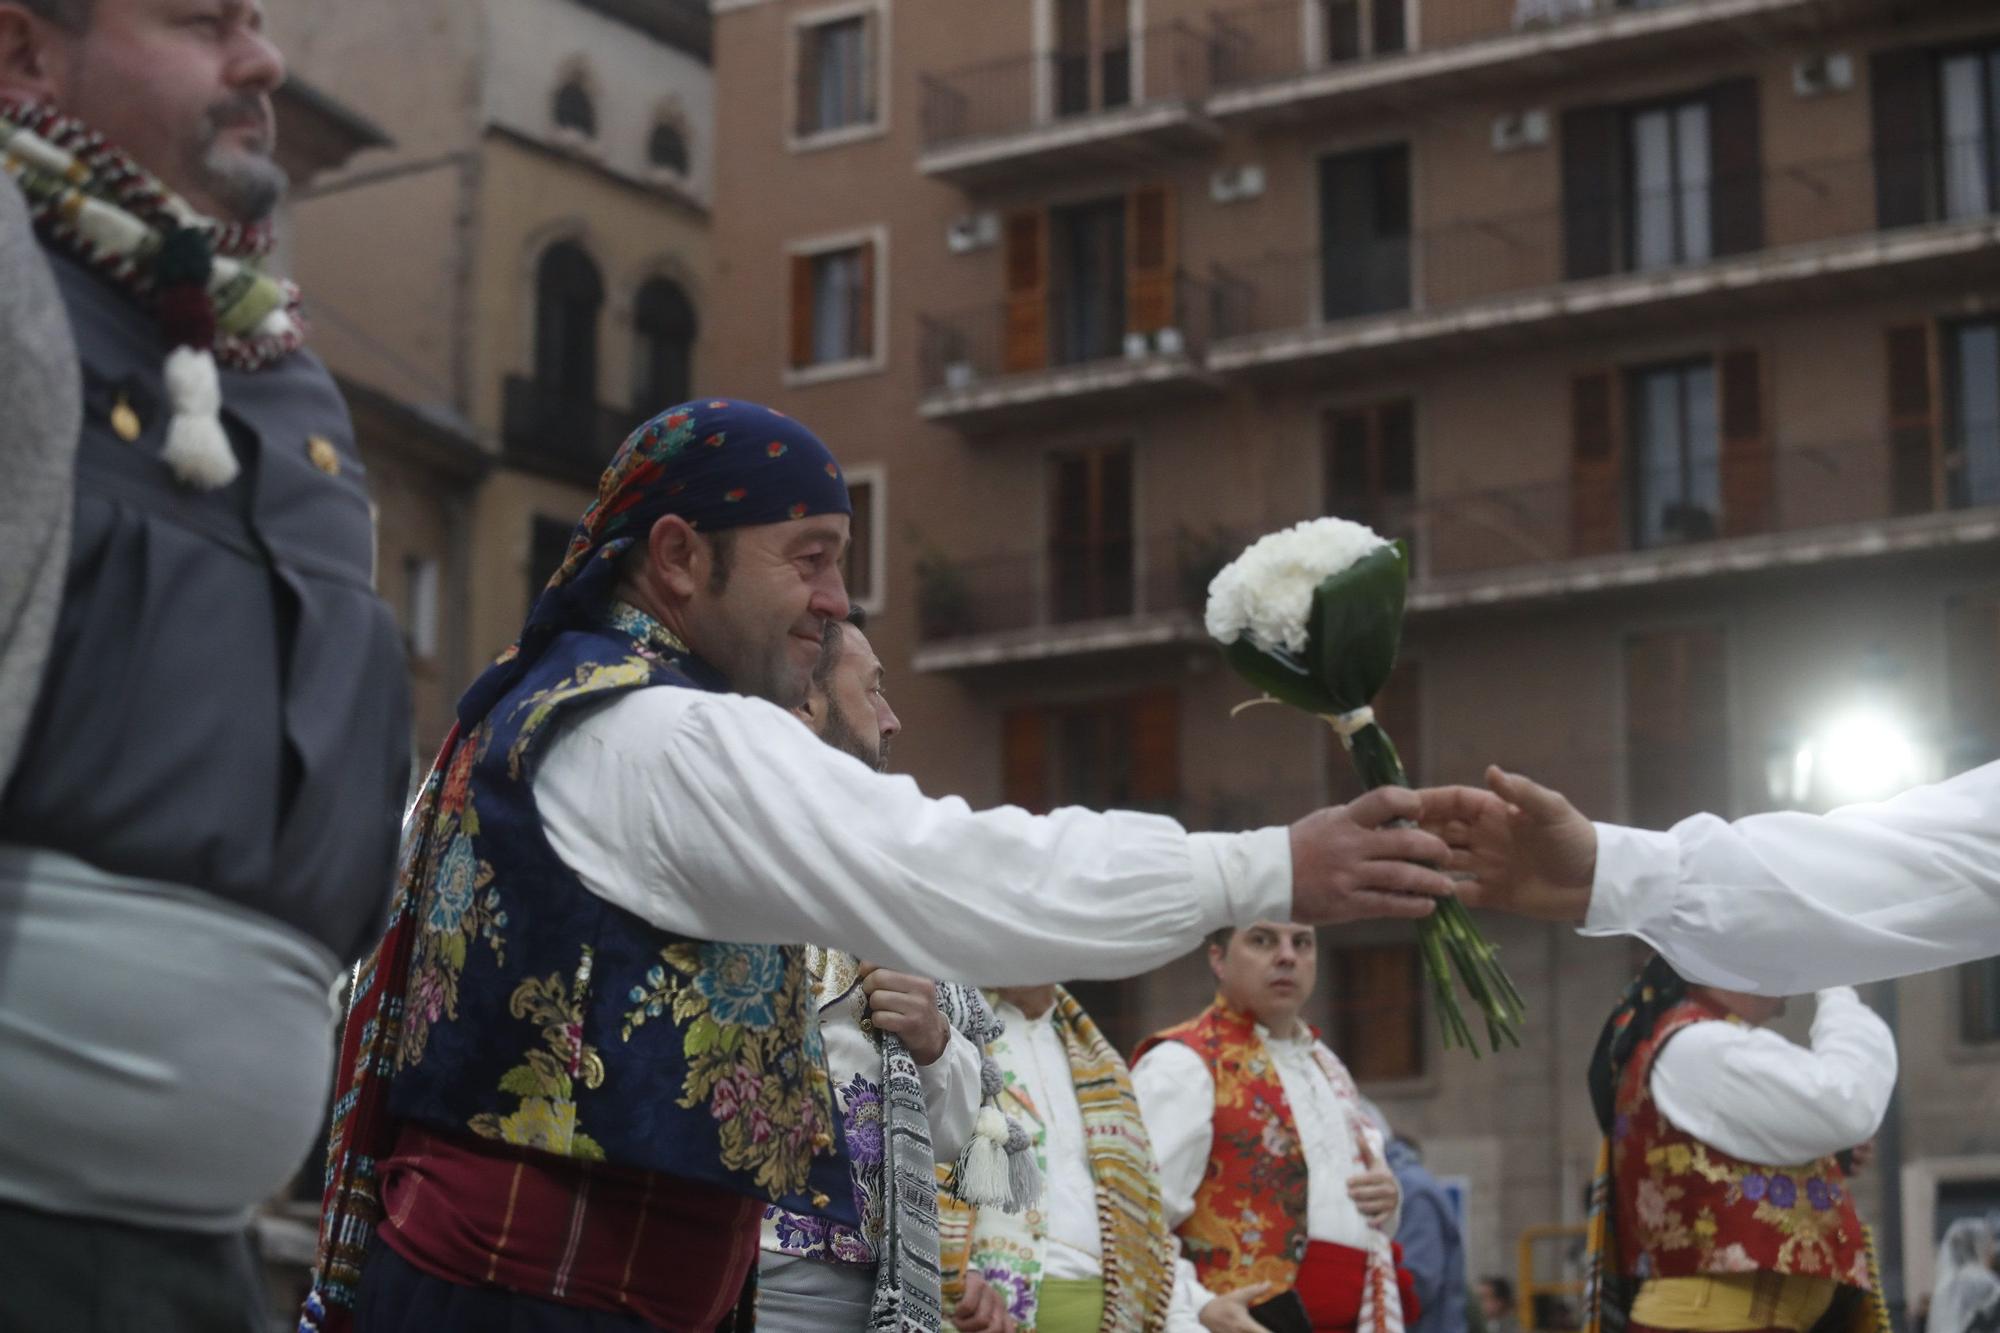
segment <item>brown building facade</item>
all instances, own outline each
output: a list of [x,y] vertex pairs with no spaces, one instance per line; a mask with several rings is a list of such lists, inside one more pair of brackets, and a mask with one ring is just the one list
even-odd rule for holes
[[[1208,577],[1251,536],[1323,513],[1355,517],[1411,542],[1415,574],[1404,664],[1380,708],[1419,781],[1470,780],[1496,760],[1569,790],[1595,815],[1660,826],[1687,813],[1826,804],[1863,779],[1918,781],[2000,755],[2000,17],[1957,0],[1014,0],[1001,4],[716,0],[716,264],[701,389],[767,399],[822,431],[859,483],[854,582],[907,728],[897,756],[930,787],[989,801],[1157,807],[1203,828],[1281,822],[1352,789],[1325,730],[1273,708],[1230,714],[1249,693],[1208,647],[1198,615]],[[1423,1141],[1433,1170],[1468,1178],[1474,1268],[1508,1268],[1528,1227],[1578,1221],[1596,1135],[1581,1088],[1591,1038],[1638,954],[1536,926],[1489,923],[1532,1007],[1522,1050],[1479,1062],[1440,1049],[1404,929],[1326,934],[1319,1020],[1394,1120]],[[1895,1269],[1927,1289],[1931,1240],[1949,1216],[1996,1201],[1996,1139],[1973,1109],[2000,1089],[2000,983],[1979,967],[1898,987],[1906,1091],[1877,1210],[1907,1222]],[[1205,1000],[1205,969],[1193,958],[1153,976],[1085,993],[1124,1044]],[[1876,718],[1874,761],[1842,759],[1847,716]]]

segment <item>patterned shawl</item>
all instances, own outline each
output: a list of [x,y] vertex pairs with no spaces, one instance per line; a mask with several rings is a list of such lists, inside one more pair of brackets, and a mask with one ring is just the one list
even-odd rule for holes
[[[1065,1045],[1083,1121],[1096,1194],[1105,1281],[1104,1333],[1155,1333],[1164,1327],[1172,1295],[1177,1244],[1165,1218],[1157,1167],[1126,1065],[1072,995],[1059,985],[1051,1018]],[[1017,1215],[945,1201],[942,1220],[947,1295],[962,1294],[965,1272],[974,1271],[1006,1292],[1011,1312],[1025,1330],[1033,1329],[1046,1240],[1045,1222],[1040,1211]],[[1002,1099],[1033,1125],[1032,1144],[1046,1178],[1046,1132],[1039,1110],[1011,1085]],[[1005,1034],[989,1045],[989,1052],[1002,1058],[1010,1052]]]

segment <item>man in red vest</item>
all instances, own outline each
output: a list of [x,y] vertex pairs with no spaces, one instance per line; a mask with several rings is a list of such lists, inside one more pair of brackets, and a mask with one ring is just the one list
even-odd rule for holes
[[1870,1140],[1886,1111],[1896,1078],[1897,1054],[1891,1030],[1846,987],[1820,991],[1809,1047],[1762,1028],[1785,1009],[1784,1000],[1688,984],[1657,957],[1631,986],[1603,1030],[1589,1073],[1593,1104],[1607,1135],[1600,1182],[1593,1195],[1593,1329],[1622,1308],[1634,1333],[1664,1330],[1709,1333],[1806,1333],[1833,1315],[1837,1327],[1874,1327],[1876,1279],[1869,1239],[1856,1210],[1839,1155]]
[[1299,1017],[1317,978],[1314,929],[1294,922],[1262,921],[1210,936],[1207,955],[1218,984],[1217,1000],[1203,1013],[1140,1044],[1133,1082],[1159,1160],[1165,1205],[1182,1250],[1170,1333],[1198,1326],[1219,1333],[1264,1329],[1401,1333],[1411,1301],[1392,1244],[1401,1197],[1384,1159],[1384,1145],[1344,1066]]

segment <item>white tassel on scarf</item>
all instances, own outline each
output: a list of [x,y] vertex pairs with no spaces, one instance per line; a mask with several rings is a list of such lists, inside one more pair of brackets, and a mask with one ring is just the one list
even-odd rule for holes
[[164,376],[172,414],[161,456],[182,483],[204,492],[229,485],[239,475],[240,467],[220,418],[221,394],[218,369],[210,350],[183,345],[173,348],[165,361]]

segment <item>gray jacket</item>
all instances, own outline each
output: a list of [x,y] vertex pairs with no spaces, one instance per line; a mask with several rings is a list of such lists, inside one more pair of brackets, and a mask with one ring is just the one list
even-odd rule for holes
[[69,538],[73,465],[80,423],[79,377],[70,329],[47,263],[35,237],[22,197],[9,178],[0,173],[0,479],[0,640],[0,788],[13,768],[43,672],[59,606]]

